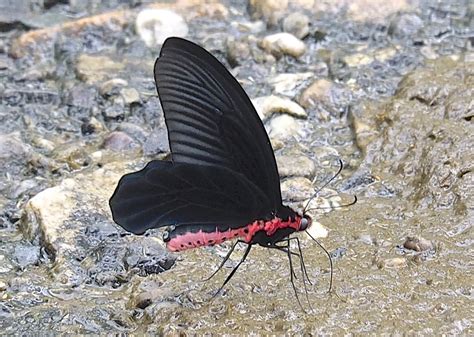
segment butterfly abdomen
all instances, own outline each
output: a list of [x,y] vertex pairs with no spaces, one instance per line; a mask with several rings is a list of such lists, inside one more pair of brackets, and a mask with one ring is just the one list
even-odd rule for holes
[[265,245],[269,242],[277,241],[283,232],[285,237],[290,233],[300,230],[300,226],[301,218],[299,217],[285,221],[276,217],[269,221],[259,220],[238,228],[229,228],[226,230],[221,230],[217,227],[210,231],[209,228],[199,229],[199,231],[192,231],[196,226],[185,228],[188,226],[180,226],[166,232],[164,237],[168,250],[175,252],[205,246],[211,246],[222,243],[225,241],[239,238],[247,243],[251,244],[256,243]]

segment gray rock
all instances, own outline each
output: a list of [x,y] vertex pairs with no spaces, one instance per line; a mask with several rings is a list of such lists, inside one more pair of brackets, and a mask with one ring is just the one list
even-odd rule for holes
[[271,84],[275,93],[290,97],[294,97],[301,91],[302,87],[307,86],[309,81],[313,79],[315,75],[311,72],[306,72],[302,73],[287,73],[279,74],[269,79],[267,83]]
[[147,156],[151,156],[166,152],[169,152],[169,145],[167,135],[165,131],[159,132],[156,130],[147,136],[145,143],[143,145],[143,153]]
[[292,116],[299,118],[307,118],[306,111],[298,104],[286,98],[283,98],[273,95],[269,96],[258,97],[251,100],[256,109],[261,119],[265,121],[275,113],[286,113]]
[[136,149],[139,145],[129,135],[124,132],[118,131],[113,131],[104,139],[103,146],[105,148],[113,151],[120,152],[128,151]]
[[283,177],[295,176],[311,178],[315,175],[315,165],[313,161],[309,158],[303,155],[292,156],[288,155],[280,155],[276,157],[276,158],[280,176]]
[[301,39],[305,38],[309,33],[309,18],[305,14],[298,12],[294,12],[284,18],[283,23],[283,30],[288,33],[292,34],[298,38]]
[[97,100],[98,97],[96,88],[88,85],[82,84],[75,86],[70,90],[65,103],[69,106],[68,111],[69,114],[75,116],[76,118],[85,117],[89,117],[92,107],[98,105]]
[[248,43],[247,39],[243,38],[237,40],[233,37],[228,37],[226,41],[227,59],[230,65],[234,67],[249,59],[251,55],[250,47]]
[[[111,223],[108,201],[121,175],[128,171],[123,164],[116,162],[97,170],[78,174],[73,178],[64,179],[56,186],[43,190],[28,201],[24,207],[19,229],[29,241],[40,243],[54,259],[54,267],[51,271],[54,278],[59,282],[70,285],[77,285],[87,280],[87,269],[93,269],[102,259],[99,247],[115,247],[119,250],[126,251],[118,236],[119,228]],[[87,257],[89,257],[87,263],[80,263]],[[117,266],[108,270],[119,270]]]
[[183,17],[171,10],[159,9],[143,9],[138,15],[135,22],[135,28],[137,33],[149,48],[162,44],[169,36],[185,37],[188,33],[188,26]]
[[120,91],[121,97],[123,98],[124,102],[126,105],[130,105],[136,103],[140,103],[141,101],[139,92],[134,88],[129,87],[127,88],[122,88]]
[[250,0],[248,5],[248,9],[253,19],[265,19],[269,25],[275,25],[283,16],[288,6],[288,0]]
[[321,106],[333,115],[338,116],[342,112],[346,111],[347,107],[351,101],[352,95],[350,90],[344,86],[326,79],[321,79],[316,81],[307,88],[304,91],[300,97],[299,102],[305,109],[313,107]]
[[268,124],[269,135],[271,138],[275,138],[286,139],[290,137],[295,135],[299,131],[300,127],[297,121],[292,117],[286,114],[282,114],[272,118]]
[[263,39],[260,44],[263,49],[276,57],[280,57],[283,55],[289,55],[297,58],[303,55],[306,51],[306,46],[303,41],[302,41],[293,35],[288,33],[276,33],[278,34],[269,35],[264,38]]
[[16,262],[18,266],[22,269],[30,265],[36,265],[39,263],[40,255],[40,247],[31,245],[21,245],[19,244],[15,246],[13,255]]
[[312,184],[310,180],[306,178],[302,177],[292,177],[284,180],[281,184],[282,198],[286,201],[293,202],[298,201],[302,201],[308,199],[314,193]]
[[95,84],[103,82],[112,77],[117,75],[118,72],[124,68],[123,64],[116,62],[106,56],[94,56],[85,54],[81,54],[78,58],[76,64],[75,71],[79,79],[89,84]]
[[389,25],[388,32],[391,35],[400,38],[402,38],[415,35],[424,25],[423,20],[417,15],[413,13],[401,13],[394,16]]
[[126,80],[119,78],[115,78],[109,80],[102,83],[99,89],[99,93],[103,96],[106,97],[115,96],[119,94],[120,90],[128,85],[128,83]]
[[0,134],[0,166],[8,161],[13,158],[18,159],[24,157],[28,152],[28,146],[21,141],[19,132],[15,132],[8,134]]

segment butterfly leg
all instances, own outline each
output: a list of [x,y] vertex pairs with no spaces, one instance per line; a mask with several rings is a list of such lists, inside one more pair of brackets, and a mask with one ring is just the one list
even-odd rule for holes
[[207,278],[202,281],[204,282],[209,281],[211,278],[215,276],[224,265],[230,257],[232,253],[236,247],[238,243],[243,242],[245,241],[241,240],[237,240],[226,255],[222,261],[217,269]]
[[[295,283],[294,282],[294,274],[295,274],[293,266],[292,259],[291,255],[292,255],[290,248],[290,242],[288,238],[287,241],[287,246],[285,247],[287,251],[288,261],[289,259],[290,273],[290,281],[292,285],[293,289],[295,293],[296,298],[300,307],[304,310],[304,309],[300,301]],[[304,276],[303,278],[303,283],[304,281]]]
[[212,298],[216,297],[230,280],[242,263],[244,262],[248,255],[252,246],[250,245],[248,245],[247,249],[246,249],[242,258],[227,277],[224,282],[218,290],[213,296]]

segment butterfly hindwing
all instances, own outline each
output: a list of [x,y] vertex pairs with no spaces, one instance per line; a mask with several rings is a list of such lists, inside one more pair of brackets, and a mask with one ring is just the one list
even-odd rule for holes
[[210,225],[234,227],[239,227],[248,223],[249,219],[253,219],[269,217],[268,210],[272,208],[269,199],[250,181],[243,175],[223,167],[199,165],[184,163],[173,163],[169,161],[151,161],[140,171],[128,174],[122,177],[110,201],[111,208],[114,220],[125,229],[136,234],[142,234],[148,229],[171,225]]
[[263,125],[250,100],[238,82],[216,58],[194,43],[178,38],[169,38],[164,43],[160,56],[156,61],[154,71],[157,88],[165,116],[173,162],[222,167],[241,174],[254,184],[270,201],[269,211],[275,212],[281,206],[281,196],[278,172],[272,148]]

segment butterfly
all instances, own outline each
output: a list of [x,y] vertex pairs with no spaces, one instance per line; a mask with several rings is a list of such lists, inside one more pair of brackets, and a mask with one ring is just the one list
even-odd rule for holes
[[[312,222],[311,216],[297,212],[287,206],[283,205],[278,170],[273,150],[263,124],[249,98],[239,83],[217,59],[198,45],[181,38],[172,37],[165,41],[154,67],[154,77],[159,97],[164,113],[171,153],[171,160],[155,160],[148,163],[142,170],[124,175],[120,180],[109,202],[114,221],[126,230],[135,234],[142,234],[153,228],[168,227],[163,236],[167,248],[174,252],[204,246],[219,244],[227,240],[238,239],[211,278],[223,266],[238,243],[243,243],[247,246],[242,258],[216,294],[223,288],[246,258],[253,246],[257,245],[282,251],[288,255],[291,269],[290,276],[295,291],[292,256],[299,257],[302,270],[307,277],[298,238],[289,235],[308,229]],[[290,251],[291,241],[297,241],[299,252]]]

